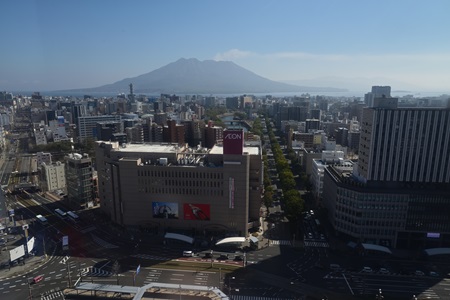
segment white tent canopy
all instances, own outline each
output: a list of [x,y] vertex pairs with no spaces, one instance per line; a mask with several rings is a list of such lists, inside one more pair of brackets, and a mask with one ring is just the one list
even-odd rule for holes
[[228,237],[230,238],[225,238],[217,242],[216,245],[224,244],[229,243],[242,243],[246,241],[245,237]]
[[186,242],[193,245],[194,239],[188,236],[180,234],[172,233],[166,233],[164,237],[168,239],[173,239],[180,240]]

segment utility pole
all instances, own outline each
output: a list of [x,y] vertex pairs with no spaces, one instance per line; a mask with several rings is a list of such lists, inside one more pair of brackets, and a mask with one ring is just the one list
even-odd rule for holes
[[68,285],[69,289],[71,287],[71,283],[70,270],[70,263],[68,259],[66,262],[67,273],[68,275]]
[[29,300],[32,300],[32,291],[29,279],[28,278],[27,276],[28,289],[29,291]]

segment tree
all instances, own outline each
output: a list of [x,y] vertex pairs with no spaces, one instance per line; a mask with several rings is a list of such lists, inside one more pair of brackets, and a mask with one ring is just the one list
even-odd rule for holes
[[287,218],[291,221],[296,221],[304,210],[304,202],[301,197],[298,191],[293,189],[292,189],[285,192],[283,197],[286,208],[286,212]]

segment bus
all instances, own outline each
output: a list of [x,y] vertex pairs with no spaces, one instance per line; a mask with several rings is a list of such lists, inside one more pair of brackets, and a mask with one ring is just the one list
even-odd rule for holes
[[41,224],[47,224],[47,220],[44,216],[40,215],[37,215],[36,217],[39,221]]
[[78,223],[79,217],[79,216],[73,212],[72,211],[68,211],[67,214],[69,217],[69,219],[76,223],[77,221]]
[[54,210],[57,216],[62,219],[65,219],[67,215],[65,212],[58,208]]

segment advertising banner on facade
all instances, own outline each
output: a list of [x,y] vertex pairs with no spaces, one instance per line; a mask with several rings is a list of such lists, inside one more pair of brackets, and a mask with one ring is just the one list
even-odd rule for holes
[[177,219],[179,218],[179,214],[178,203],[168,202],[152,202],[153,216],[153,218],[173,219]]
[[210,206],[211,205],[207,204],[185,203],[183,206],[184,216],[184,220],[199,220],[206,221],[210,220]]
[[234,179],[235,178],[231,177],[229,179],[229,208],[234,209],[234,191],[235,193]]
[[27,249],[28,253],[32,251],[34,249],[35,239],[36,238],[32,237],[28,240],[27,245]]
[[223,135],[223,154],[234,154],[241,155],[243,154],[244,138],[244,132],[241,128],[241,130],[224,130]]
[[24,256],[25,254],[25,249],[24,245],[22,245],[10,250],[10,261],[14,261],[19,258]]

